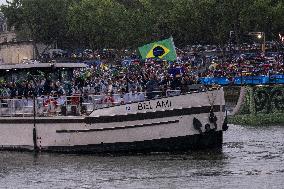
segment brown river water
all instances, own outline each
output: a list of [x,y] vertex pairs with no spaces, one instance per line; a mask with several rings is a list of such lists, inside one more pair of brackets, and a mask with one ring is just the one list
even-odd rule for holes
[[224,142],[223,149],[219,151],[213,150],[175,155],[171,154],[122,156],[104,156],[86,155],[54,154],[42,153],[38,155],[26,152],[0,152],[0,188],[71,188],[111,188],[131,189],[150,188],[163,188],[167,189],[182,188],[241,188],[239,189],[248,188],[284,188],[284,126],[257,127],[237,126],[231,124],[229,130],[224,133]]

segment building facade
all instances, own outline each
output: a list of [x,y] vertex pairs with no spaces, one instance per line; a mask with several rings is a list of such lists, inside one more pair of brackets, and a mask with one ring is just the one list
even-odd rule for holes
[[35,59],[35,49],[33,45],[32,41],[17,41],[17,37],[16,33],[13,28],[9,32],[7,25],[7,20],[4,16],[3,13],[0,13],[0,64],[16,64],[21,63],[25,60]]

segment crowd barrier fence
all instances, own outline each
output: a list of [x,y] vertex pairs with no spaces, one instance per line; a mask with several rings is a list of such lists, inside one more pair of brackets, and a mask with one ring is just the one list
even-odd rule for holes
[[272,75],[268,76],[238,76],[230,79],[226,77],[203,77],[199,78],[200,83],[206,85],[211,85],[215,84],[222,85],[227,85],[231,84],[236,85],[259,85],[278,84],[284,84],[284,75]]

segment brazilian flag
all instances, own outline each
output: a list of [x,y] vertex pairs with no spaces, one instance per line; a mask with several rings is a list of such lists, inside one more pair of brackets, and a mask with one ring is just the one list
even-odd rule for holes
[[153,58],[157,58],[171,61],[175,61],[177,57],[174,44],[173,42],[173,38],[172,37],[167,39],[155,42],[139,47],[139,51],[142,57],[142,59]]

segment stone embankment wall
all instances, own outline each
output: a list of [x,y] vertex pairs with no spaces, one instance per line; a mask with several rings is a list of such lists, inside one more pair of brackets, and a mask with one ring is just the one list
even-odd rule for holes
[[224,92],[226,105],[226,109],[231,115],[232,113],[236,108],[236,107],[239,103],[239,99],[241,91],[241,87],[239,86],[225,86],[224,88]]
[[27,59],[33,59],[35,52],[34,54],[34,49],[32,44],[28,42],[23,42],[21,43],[5,43],[0,45],[0,60],[2,64],[17,64],[22,62],[22,60]]
[[[32,42],[30,41],[27,41],[23,42],[14,42],[0,43],[0,64],[15,64],[22,63],[23,60],[26,60],[35,59],[35,49]],[[37,44],[37,47],[40,54],[45,50],[46,46],[46,45],[41,44]]]
[[240,96],[239,94],[238,102],[231,114],[230,121],[231,123],[245,125],[271,125],[280,124],[280,125],[284,124],[284,85],[275,85],[273,86],[250,86],[242,87],[240,91]]
[[274,85],[272,86],[232,86],[224,87],[226,105],[227,109],[232,111],[232,115],[239,114],[249,114],[264,113],[283,112],[284,104],[284,85]]
[[260,113],[264,114],[277,113],[277,112],[282,113],[284,112],[284,86],[280,85],[277,85],[273,86],[262,86],[246,87],[246,91],[247,91],[244,99],[243,100],[243,104],[237,114],[260,114]]

